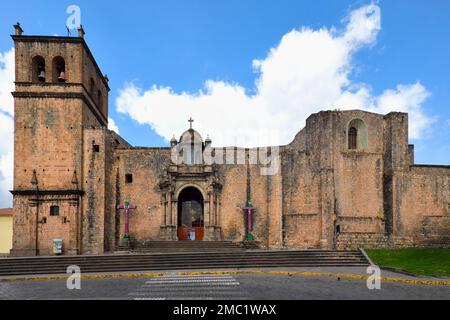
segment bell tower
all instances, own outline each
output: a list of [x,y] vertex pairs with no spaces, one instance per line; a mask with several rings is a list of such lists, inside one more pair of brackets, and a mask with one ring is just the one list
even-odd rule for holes
[[[93,200],[90,210],[97,212],[100,217],[88,216],[87,201],[84,197],[86,186],[94,180],[101,185],[105,167],[99,164],[104,160],[105,148],[101,148],[104,144],[108,118],[108,94],[109,90],[107,77],[102,74],[84,39],[84,31],[81,25],[77,37],[40,36],[24,35],[22,28],[18,22],[14,27],[15,33],[12,37],[15,47],[15,91],[13,92],[15,117],[14,146],[14,208],[15,212],[13,248],[11,254],[17,256],[24,256],[52,254],[53,239],[63,239],[63,254],[97,253],[103,251],[102,242],[103,233],[98,230],[98,237],[93,235],[97,220],[101,221],[104,214],[101,201]],[[93,186],[102,196],[102,185]],[[88,162],[95,166],[90,169]]]

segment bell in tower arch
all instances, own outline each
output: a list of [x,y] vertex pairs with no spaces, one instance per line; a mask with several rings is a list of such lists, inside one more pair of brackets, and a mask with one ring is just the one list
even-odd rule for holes
[[63,70],[62,69],[59,73],[58,80],[58,82],[62,83],[66,81],[65,75],[65,71]]
[[63,83],[67,81],[66,76],[66,66],[65,59],[61,56],[56,56],[53,60],[52,62],[53,66],[52,71],[53,69],[52,78],[52,82],[54,82]]
[[42,69],[41,69],[38,75],[38,78],[39,82],[45,82],[46,78],[45,71]]

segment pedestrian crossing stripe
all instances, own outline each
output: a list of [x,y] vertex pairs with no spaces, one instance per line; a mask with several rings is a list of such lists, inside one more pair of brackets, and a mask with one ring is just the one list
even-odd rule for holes
[[245,299],[240,289],[240,283],[230,275],[195,275],[197,276],[175,274],[163,276],[148,280],[138,289],[134,292],[129,294],[130,297],[135,299],[156,300],[178,299],[193,300],[234,299]]

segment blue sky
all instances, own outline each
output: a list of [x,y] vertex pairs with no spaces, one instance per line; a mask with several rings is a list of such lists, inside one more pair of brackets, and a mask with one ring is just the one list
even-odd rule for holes
[[[263,58],[280,40],[282,36],[294,28],[305,26],[315,28],[337,26],[349,11],[369,3],[368,1],[297,1],[240,0],[212,1],[203,0],[191,1],[45,1],[3,2],[0,19],[0,51],[7,51],[13,45],[8,35],[12,33],[11,25],[19,20],[28,34],[54,34],[65,35],[66,8],[73,3],[81,7],[82,13],[82,22],[87,32],[86,39],[104,73],[111,79],[110,114],[120,128],[121,134],[135,145],[165,145],[165,141],[146,126],[141,126],[127,117],[116,113],[114,103],[119,90],[126,81],[134,81],[145,88],[155,84],[172,87],[176,91],[195,91],[202,87],[204,80],[211,79],[238,82],[250,91],[254,88],[255,75],[251,67],[252,59]],[[450,131],[445,120],[450,119],[450,31],[450,2],[444,0],[422,1],[379,1],[382,12],[382,28],[375,45],[356,54],[358,70],[351,78],[370,84],[376,94],[387,88],[393,88],[398,83],[409,83],[420,81],[432,94],[425,104],[426,108],[441,118],[436,125],[442,129],[425,141],[417,142],[417,160],[423,162],[450,162],[450,150],[438,151],[439,147],[450,135]]]
[[[212,119],[190,110],[202,102],[187,103],[200,95],[199,90],[205,91],[205,81],[212,80],[215,84],[224,83],[229,88],[245,89],[245,95],[230,101],[244,100],[259,94],[256,82],[262,70],[256,71],[252,63],[256,58],[268,62],[270,49],[281,49],[280,41],[294,29],[300,31],[304,27],[316,32],[322,27],[331,35],[342,33],[349,24],[348,19],[355,10],[373,3],[380,9],[381,25],[374,38],[361,40],[357,49],[350,49],[351,60],[345,66],[351,69],[346,75],[352,84],[369,88],[371,100],[386,96],[386,90],[394,90],[398,96],[403,91],[396,89],[398,85],[419,85],[415,89],[428,94],[419,102],[421,115],[428,120],[411,142],[416,145],[416,163],[450,164],[450,18],[450,2],[446,0],[421,1],[393,0],[372,2],[368,1],[294,0],[269,1],[265,0],[245,0],[209,1],[205,0],[137,1],[73,1],[53,0],[43,1],[31,0],[18,2],[2,2],[0,13],[0,53],[6,53],[13,45],[9,35],[13,32],[12,25],[19,20],[27,34],[66,35],[65,25],[68,15],[65,11],[70,4],[77,4],[81,9],[81,19],[86,32],[86,40],[102,70],[110,79],[110,116],[120,129],[120,134],[134,145],[149,146],[165,146],[172,133],[177,135],[188,125],[187,117],[193,114],[198,119],[196,125],[214,134],[214,125],[208,126],[200,123]],[[180,117],[175,121],[166,123],[163,116],[165,109],[178,114],[177,109],[168,108],[177,101],[181,101]],[[122,100],[135,106],[121,107],[118,113],[116,101],[130,87],[136,91],[133,97]],[[145,114],[136,111],[139,105],[156,102]],[[166,86],[171,88],[166,101],[158,98]],[[302,129],[305,115],[291,126]],[[205,93],[207,101],[215,102],[214,94]],[[225,117],[223,126],[233,127],[233,122]],[[229,113],[239,114],[239,110],[230,108]],[[216,112],[228,112],[218,105]],[[281,104],[281,112],[274,118],[283,117]],[[318,109],[333,109],[325,105]],[[189,96],[179,97],[183,91]],[[299,46],[307,41],[298,40]],[[377,105],[378,110],[386,110]]]

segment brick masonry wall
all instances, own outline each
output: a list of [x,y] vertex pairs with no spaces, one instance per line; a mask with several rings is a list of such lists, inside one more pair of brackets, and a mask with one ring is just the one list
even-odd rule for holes
[[[110,184],[115,187],[109,189],[112,193],[110,197],[112,200],[109,205],[111,212],[114,212],[115,222],[110,227],[110,232],[119,232],[116,240],[122,239],[124,235],[124,211],[116,209],[117,205],[123,204],[126,198],[130,198],[132,203],[137,206],[137,210],[132,210],[130,216],[130,230],[132,237],[139,241],[154,240],[158,240],[162,223],[162,213],[161,192],[158,185],[160,181],[160,177],[170,160],[170,150],[166,149],[154,149],[139,148],[135,149],[118,149],[113,152],[114,159],[112,173],[110,176]],[[132,183],[126,183],[125,174],[132,174],[133,178]]]
[[307,151],[290,148],[285,148],[282,154],[281,168],[283,177],[282,183],[283,205],[283,213],[284,221],[283,225],[284,233],[284,245],[293,248],[316,248],[321,245],[319,243],[321,231],[320,230],[320,178],[319,174],[310,168],[310,159]]
[[[71,213],[71,209],[67,202],[57,197],[51,197],[54,199],[47,198],[45,202],[39,206],[38,234],[39,244],[39,253],[42,255],[53,255],[53,239],[62,239],[64,244],[63,249],[66,254],[69,247],[71,233],[70,232],[70,224],[75,218]],[[50,206],[52,206],[57,204],[60,208],[60,216],[50,216]]]
[[450,168],[412,167],[410,171],[405,176],[406,178],[401,187],[403,193],[399,217],[398,230],[400,235],[419,236],[432,241],[436,241],[437,239],[446,240],[450,239]]
[[[15,37],[16,55],[15,128],[14,208],[15,212],[14,229],[13,254],[18,255],[52,254],[52,239],[61,237],[64,242],[64,254],[103,253],[103,223],[105,196],[105,182],[106,161],[105,152],[99,154],[96,161],[90,163],[88,148],[91,137],[103,141],[105,132],[91,136],[86,128],[98,128],[102,132],[106,123],[106,109],[103,105],[103,117],[98,110],[101,106],[96,105],[94,99],[87,94],[87,83],[84,79],[93,73],[100,80],[102,76],[85,49],[83,40],[51,37]],[[31,59],[38,55],[45,59],[46,83],[32,83],[33,64]],[[53,83],[53,57],[64,57],[66,83]],[[70,195],[73,190],[90,190],[89,196],[80,201],[77,195]],[[50,217],[49,209],[53,204],[60,207],[60,217]],[[107,87],[102,83],[98,87],[106,97],[103,101],[107,104]],[[25,193],[38,188],[39,196]],[[78,185],[72,184],[75,175]],[[96,173],[91,177],[89,170]],[[32,179],[37,183],[33,186]]]
[[36,230],[38,218],[35,208],[31,207],[26,197],[14,197],[14,203],[13,203],[15,214],[13,224],[13,249],[12,254],[21,256],[36,255]]
[[[229,241],[243,241],[245,237],[245,218],[242,208],[246,205],[247,179],[247,169],[245,165],[224,165],[219,167],[221,179],[223,184],[222,197],[222,204],[220,216],[220,221],[222,229],[223,239]],[[254,181],[251,185],[252,197],[253,205],[258,208],[254,216],[255,221],[254,232],[256,238],[260,240],[265,223],[263,213],[265,209],[264,203],[259,199],[255,198],[255,195],[261,187],[254,182],[255,172],[254,168],[251,169],[251,181]]]
[[15,41],[15,49],[18,54],[15,55],[16,69],[16,82],[32,82],[32,75],[30,71],[32,67],[32,58],[38,55],[43,57],[45,61],[46,82],[51,84],[52,78],[52,66],[53,58],[59,56],[63,57],[66,63],[66,77],[70,83],[78,83],[82,82],[82,46],[78,43],[72,43],[49,41]]
[[81,147],[82,128],[81,121],[82,108],[80,102],[76,100],[25,98],[15,99],[15,157],[14,190],[30,189],[33,170],[36,170],[38,183],[41,189],[66,189],[71,187],[71,180],[74,170],[80,171],[81,167],[80,161],[82,152]]
[[[83,145],[84,146],[83,159],[83,187],[85,194],[82,199],[81,228],[81,232],[82,252],[86,254],[98,254],[104,252],[104,233],[105,211],[106,205],[105,201],[106,197],[106,147],[106,129],[102,128],[96,129],[85,129]],[[94,149],[98,145],[98,152]]]
[[[334,160],[335,204],[335,210],[337,219],[336,223],[340,228],[340,232],[379,233],[384,233],[383,164],[383,131],[378,129],[383,126],[383,116],[359,111],[337,112],[335,118],[334,142],[335,148]],[[354,119],[361,119],[367,127],[368,147],[359,147],[355,150],[348,150],[348,125]]]
[[[161,180],[161,176],[170,161],[170,150],[166,149],[136,148],[138,149],[117,149],[114,153],[115,159],[113,169],[116,174],[110,176],[110,184],[118,187],[112,188],[110,198],[122,203],[129,196],[138,209],[132,211],[130,218],[130,228],[132,236],[138,241],[153,240],[159,239],[162,222],[162,193],[158,185]],[[281,246],[281,188],[280,175],[272,177],[260,175],[260,166],[250,165],[252,204],[258,209],[255,214],[254,237],[265,246]],[[243,241],[245,237],[245,216],[242,209],[246,204],[247,176],[247,165],[220,165],[218,173],[223,187],[219,201],[221,205],[219,216],[222,239],[230,241]],[[120,225],[119,229],[111,224],[109,229],[120,230],[119,240],[123,237],[124,223],[123,210],[116,220]],[[133,183],[125,183],[125,174],[133,174]],[[203,193],[207,190],[197,184]],[[118,204],[110,205],[111,211]],[[268,212],[273,212],[272,217]],[[182,188],[174,191],[179,192]]]
[[[108,94],[109,90],[105,84],[104,75],[98,72],[97,68],[94,61],[90,57],[87,51],[83,50],[82,59],[83,63],[82,72],[82,82],[89,96],[98,109],[106,119],[108,116]],[[101,99],[99,101],[98,94],[100,90]],[[90,82],[92,78],[93,82]]]

